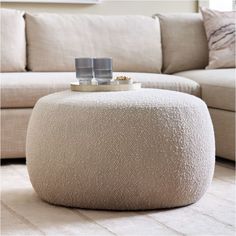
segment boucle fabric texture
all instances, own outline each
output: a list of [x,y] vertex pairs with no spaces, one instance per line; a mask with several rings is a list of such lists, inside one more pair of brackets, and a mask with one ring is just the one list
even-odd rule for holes
[[205,192],[211,182],[214,168],[215,156],[215,149],[214,136],[212,124],[206,104],[201,100],[193,96],[177,92],[147,89],[137,91],[115,92],[81,93],[66,91],[50,95],[40,99],[37,103],[33,111],[28,128],[26,150],[28,172],[33,186],[35,190],[41,198],[50,203],[74,207],[100,209],[127,210],[166,208],[187,205],[197,201]]
[[43,13],[37,14],[26,14],[27,35],[28,49],[28,65],[30,70],[42,72],[49,71],[61,71],[66,72],[75,70],[74,62],[74,58],[79,57],[113,57],[113,71],[147,72],[156,73],[161,72],[162,56],[160,38],[160,30],[159,21],[155,20],[150,17],[140,16],[110,16],[88,15],[63,15]]
[[208,51],[207,40],[204,28],[203,21],[200,14],[192,13],[181,14],[179,13],[171,14],[159,14],[155,15],[160,19],[161,33],[162,48],[163,58],[163,64],[162,71],[165,73],[174,73],[187,70],[202,69],[206,67],[208,63]]
[[205,30],[207,35],[209,52],[209,63],[206,69],[229,68],[236,67],[235,58],[236,57],[235,50],[235,46],[236,30],[235,32],[236,24],[236,11],[230,12],[221,12],[213,10],[206,8],[200,8],[204,20]]
[[0,61],[1,59],[0,72],[21,72],[25,70],[26,62],[26,50],[25,27],[25,22],[23,17],[24,13],[23,11],[6,9],[0,9],[1,19],[1,49],[0,54],[1,56]]

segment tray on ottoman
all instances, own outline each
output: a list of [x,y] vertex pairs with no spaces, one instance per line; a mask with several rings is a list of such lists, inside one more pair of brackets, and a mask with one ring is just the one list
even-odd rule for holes
[[123,84],[118,84],[100,85],[79,85],[79,82],[71,82],[71,89],[72,91],[85,92],[90,92],[107,91],[123,91],[136,90],[141,89],[141,83]]

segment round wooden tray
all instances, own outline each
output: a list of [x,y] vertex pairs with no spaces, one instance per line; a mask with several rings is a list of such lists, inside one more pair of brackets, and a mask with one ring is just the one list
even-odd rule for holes
[[136,90],[141,89],[141,83],[125,84],[119,84],[101,85],[79,85],[79,83],[77,82],[71,82],[71,89],[72,91],[85,92],[91,92],[108,91],[123,91]]

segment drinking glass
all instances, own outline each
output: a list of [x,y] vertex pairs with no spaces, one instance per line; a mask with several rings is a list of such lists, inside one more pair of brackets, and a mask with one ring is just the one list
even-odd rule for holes
[[95,58],[93,59],[94,73],[95,77],[99,85],[100,84],[110,84],[110,82],[112,78],[112,58]]
[[91,83],[93,76],[93,59],[91,58],[76,58],[75,61],[76,74],[76,78],[79,80],[79,84],[83,85],[84,84],[91,84]]

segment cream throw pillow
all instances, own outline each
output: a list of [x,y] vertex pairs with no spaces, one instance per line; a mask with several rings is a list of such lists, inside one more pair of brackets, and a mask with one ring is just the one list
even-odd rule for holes
[[209,52],[209,63],[206,69],[226,68],[230,68],[235,67],[235,40],[236,12],[221,12],[205,8],[200,8],[203,17],[205,29],[207,35]]

